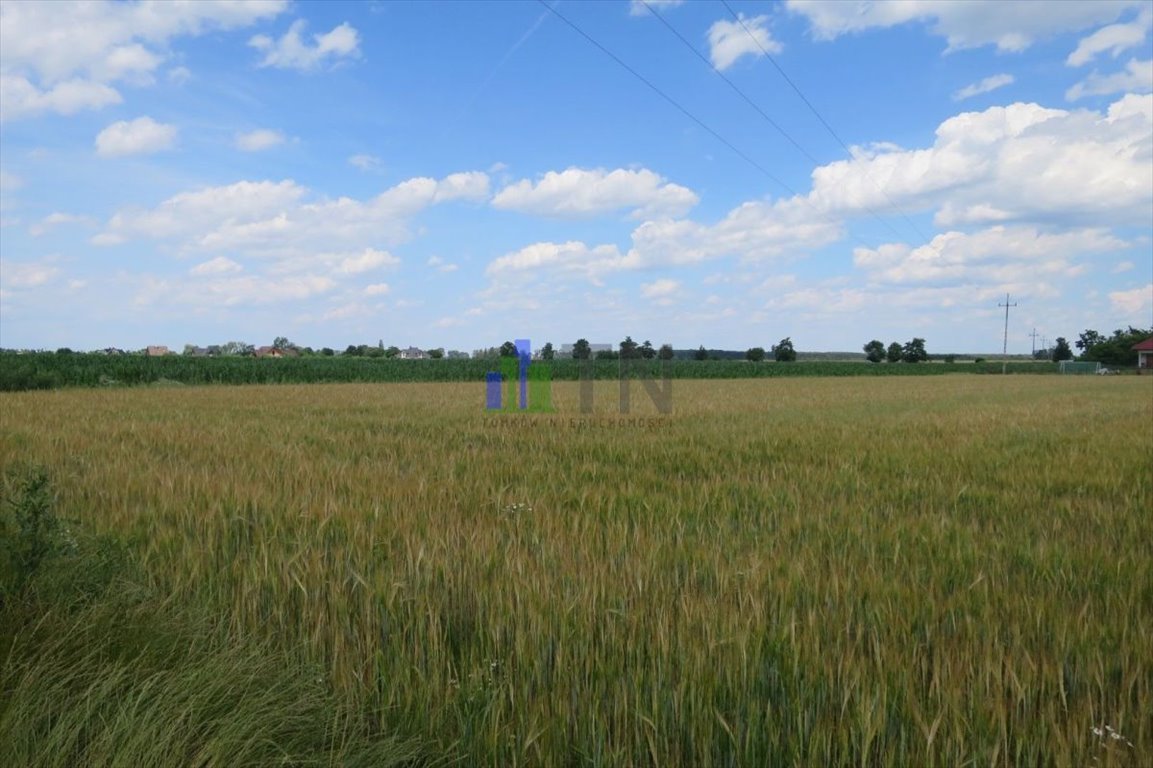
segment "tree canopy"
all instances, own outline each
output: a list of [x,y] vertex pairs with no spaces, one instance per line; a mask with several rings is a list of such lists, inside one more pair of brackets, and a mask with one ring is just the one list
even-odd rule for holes
[[786,337],[772,347],[772,352],[776,361],[781,362],[794,362],[798,357],[790,337]]
[[1107,337],[1094,330],[1087,330],[1081,333],[1075,344],[1081,352],[1080,360],[1118,366],[1132,366],[1137,364],[1137,354],[1131,347],[1153,335],[1153,329],[1142,329],[1131,326],[1126,330],[1116,329],[1111,336]]

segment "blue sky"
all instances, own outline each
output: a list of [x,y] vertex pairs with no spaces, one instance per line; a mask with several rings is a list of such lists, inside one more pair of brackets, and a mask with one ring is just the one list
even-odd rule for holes
[[315,347],[375,343],[471,350],[526,336],[536,343],[632,338],[682,347],[765,348],[788,335],[801,350],[858,350],[866,341],[926,338],[929,351],[999,352],[1004,318],[997,304],[1011,293],[1010,352],[1084,330],[1153,325],[1153,4],[1146,2],[823,2],[379,2],[165,2],[0,4],[0,346],[22,348],[268,343],[278,335]]

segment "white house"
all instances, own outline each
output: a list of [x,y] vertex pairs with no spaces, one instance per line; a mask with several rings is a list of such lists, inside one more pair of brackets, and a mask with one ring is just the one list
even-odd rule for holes
[[1134,345],[1131,349],[1137,351],[1138,358],[1137,359],[1138,370],[1148,370],[1153,369],[1153,336]]

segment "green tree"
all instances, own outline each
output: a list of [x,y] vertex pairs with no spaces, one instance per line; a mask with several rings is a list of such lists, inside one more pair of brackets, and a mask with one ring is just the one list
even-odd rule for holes
[[430,359],[441,359],[445,356],[445,352],[443,348],[435,348],[428,351],[428,355]]
[[389,359],[395,358],[399,356],[401,351],[397,346],[390,346],[384,350],[384,358]]
[[772,347],[772,352],[776,361],[781,362],[794,362],[798,356],[790,337],[786,337]]
[[279,336],[274,339],[272,346],[275,349],[281,351],[286,351],[290,349],[293,349],[297,346],[291,342],[287,337]]
[[580,337],[573,345],[572,354],[573,359],[586,360],[590,358],[591,349],[588,340]]
[[693,359],[699,361],[703,361],[708,360],[708,352],[702,344],[693,354]]
[[233,356],[243,356],[251,354],[252,349],[252,345],[242,341],[230,341],[220,346],[222,355]]
[[910,363],[916,363],[928,360],[928,355],[925,348],[925,339],[915,337],[903,346],[901,357],[902,361]]
[[551,361],[555,358],[555,351],[552,342],[547,342],[541,349],[540,355],[542,360]]
[[1105,337],[1095,331],[1085,331],[1076,345],[1084,350],[1081,359],[1116,366],[1131,366],[1137,363],[1137,353],[1131,347],[1153,335],[1153,329],[1141,329],[1130,326],[1127,330],[1116,329],[1110,337]]
[[886,357],[886,351],[884,343],[874,339],[865,344],[863,348],[865,354],[868,361],[872,363],[880,363],[884,361]]
[[900,362],[903,354],[903,349],[901,344],[895,341],[888,346],[886,353],[886,358],[887,362],[892,363]]
[[517,357],[517,348],[513,341],[506,341],[501,346],[499,351],[500,357]]
[[649,340],[645,340],[639,349],[642,358],[651,360],[656,357],[656,351]]
[[764,361],[766,354],[765,350],[761,347],[755,347],[747,350],[745,354],[746,360],[753,362],[760,362]]
[[619,359],[620,356],[618,352],[611,350],[598,350],[595,355],[595,359],[600,360],[614,360]]
[[623,359],[635,359],[640,357],[639,346],[629,335],[619,344],[619,357]]
[[323,347],[320,352],[322,356],[329,357],[333,357],[336,351],[329,347]]
[[1064,337],[1057,337],[1051,356],[1052,361],[1057,362],[1073,359],[1073,354],[1069,344]]
[[1098,345],[1106,340],[1102,335],[1095,330],[1086,330],[1080,334],[1078,339],[1075,343],[1076,347],[1083,353],[1088,353],[1093,347]]
[[675,356],[674,348],[669,344],[663,344],[659,349],[657,355],[660,360],[673,360]]

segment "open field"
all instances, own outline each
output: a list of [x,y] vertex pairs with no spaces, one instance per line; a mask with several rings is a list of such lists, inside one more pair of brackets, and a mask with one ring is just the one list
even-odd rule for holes
[[[554,384],[555,416],[485,416],[482,384],[355,384],[81,390],[0,395],[0,470],[36,463],[50,472],[59,514],[92,533],[112,533],[126,543],[142,586],[164,603],[209,615],[226,643],[255,643],[304,676],[318,670],[326,690],[372,732],[416,739],[423,757],[463,757],[463,765],[654,765],[681,766],[849,765],[1148,765],[1153,757],[1153,381],[1150,377],[954,376],[674,381],[674,414],[660,417],[638,390],[630,417],[617,417],[614,386],[597,384],[598,419],[576,416],[576,383]],[[21,737],[11,717],[37,689],[16,687],[10,674],[0,692],[0,734]],[[42,764],[69,764],[69,755],[54,755]]]

